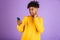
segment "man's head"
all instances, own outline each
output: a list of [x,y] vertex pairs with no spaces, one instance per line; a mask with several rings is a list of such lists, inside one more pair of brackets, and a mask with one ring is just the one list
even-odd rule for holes
[[30,15],[33,16],[36,14],[37,14],[37,12],[39,7],[39,3],[36,1],[32,1],[28,4],[27,8],[29,8]]

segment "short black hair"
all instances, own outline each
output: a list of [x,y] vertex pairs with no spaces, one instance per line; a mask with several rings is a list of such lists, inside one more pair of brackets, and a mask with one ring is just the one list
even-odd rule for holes
[[27,8],[32,7],[39,8],[39,3],[36,1],[32,1],[29,3],[28,4]]

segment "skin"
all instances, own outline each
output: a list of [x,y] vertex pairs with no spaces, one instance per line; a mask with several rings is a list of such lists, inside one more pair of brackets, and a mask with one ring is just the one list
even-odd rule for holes
[[38,8],[32,7],[30,7],[29,10],[31,16],[33,17],[37,16],[37,14]]
[[[37,14],[38,8],[33,7],[29,7],[29,10],[30,16],[34,18],[38,16]],[[17,20],[17,24],[19,25],[23,22],[21,20]]]

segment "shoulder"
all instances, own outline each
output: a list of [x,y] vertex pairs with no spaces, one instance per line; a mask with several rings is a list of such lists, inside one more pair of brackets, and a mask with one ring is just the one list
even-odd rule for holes
[[22,19],[27,20],[29,16],[24,16],[24,18]]
[[30,16],[24,16],[24,18],[28,18]]
[[43,17],[39,16],[38,16],[40,20],[43,20]]
[[31,16],[24,16],[24,18],[29,18]]

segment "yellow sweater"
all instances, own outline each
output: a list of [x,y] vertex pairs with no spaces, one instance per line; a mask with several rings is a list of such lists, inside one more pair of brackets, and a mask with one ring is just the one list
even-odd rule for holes
[[40,35],[44,30],[43,19],[40,17],[33,18],[30,16],[25,16],[23,20],[21,25],[19,25],[21,26],[17,25],[17,29],[18,31],[23,33],[21,39],[22,40],[40,40]]

